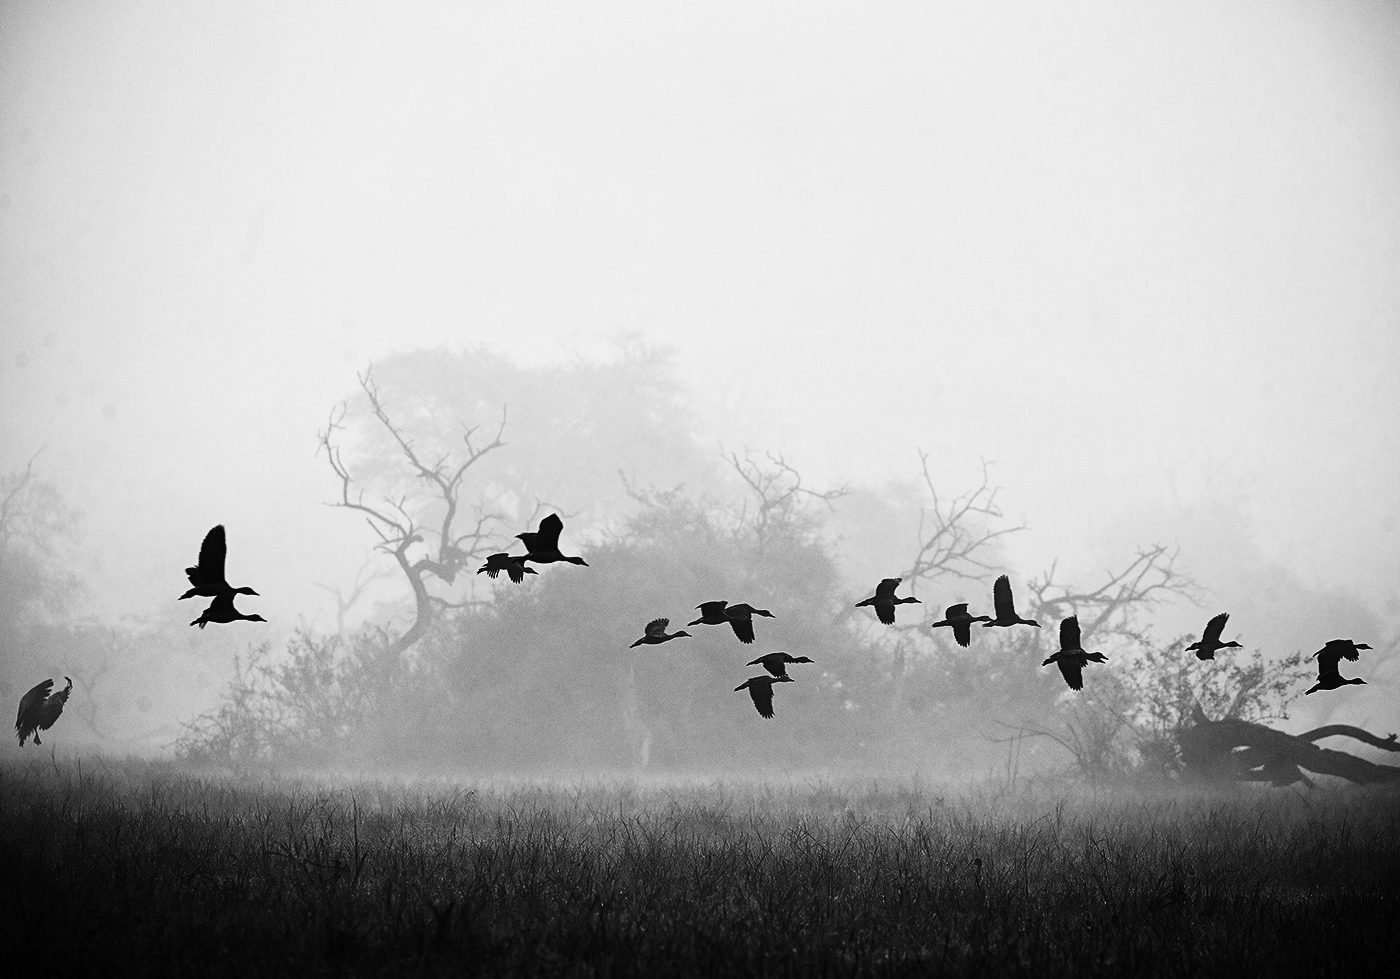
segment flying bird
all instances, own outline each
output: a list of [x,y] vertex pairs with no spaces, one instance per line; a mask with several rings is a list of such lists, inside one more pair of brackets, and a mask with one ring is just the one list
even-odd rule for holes
[[1071,690],[1083,690],[1082,670],[1089,662],[1107,662],[1106,657],[1100,652],[1087,652],[1082,648],[1079,623],[1076,615],[1062,620],[1060,628],[1060,650],[1043,661],[1042,666],[1056,663],[1064,679]]
[[1322,690],[1332,690],[1343,686],[1367,683],[1362,678],[1342,678],[1339,671],[1339,661],[1344,658],[1352,662],[1358,661],[1360,649],[1372,649],[1368,644],[1356,643],[1350,639],[1335,639],[1330,641],[1312,656],[1318,660],[1318,682],[1304,693],[1309,694]]
[[815,662],[806,656],[795,657],[783,651],[775,651],[750,661],[747,665],[761,665],[771,676],[784,678],[788,676],[786,669],[787,664],[804,663],[810,663]]
[[916,597],[895,598],[894,593],[903,578],[896,577],[882,579],[876,589],[876,595],[857,603],[855,607],[874,606],[879,620],[886,625],[892,625],[895,621],[895,605],[910,603],[921,603]]
[[527,532],[514,535],[525,544],[527,551],[524,560],[540,563],[568,562],[573,564],[587,566],[587,562],[581,557],[563,555],[557,546],[563,527],[563,520],[556,514],[551,514],[541,519],[537,532]]
[[486,563],[475,573],[480,574],[484,572],[493,580],[497,578],[502,571],[506,572],[512,582],[521,583],[525,574],[539,574],[535,570],[525,566],[526,556],[513,556],[504,552],[498,552],[488,556]]
[[202,630],[209,622],[220,623],[229,623],[240,620],[263,622],[268,621],[257,614],[246,615],[238,611],[234,605],[234,597],[233,592],[216,597],[207,609],[195,620],[191,621],[190,626],[198,625]]
[[72,680],[65,676],[66,686],[57,693],[50,694],[53,684],[53,680],[46,680],[34,686],[20,700],[15,728],[21,747],[32,734],[34,745],[42,745],[38,731],[49,729],[59,717],[71,692]]
[[691,634],[683,630],[670,634],[666,632],[670,619],[663,617],[654,619],[647,624],[644,631],[644,636],[631,644],[630,649],[645,644],[659,644],[677,638],[690,636]]
[[1018,624],[1023,624],[1039,627],[1039,623],[1034,620],[1021,618],[1016,612],[1011,587],[1008,576],[1002,574],[994,584],[994,605],[995,617],[985,622],[983,627],[1008,627]]
[[225,562],[227,550],[225,527],[220,524],[209,530],[202,542],[197,565],[184,569],[192,587],[180,596],[181,600],[197,596],[216,598],[222,595],[246,594],[257,596],[257,592],[250,587],[232,588],[225,579]]
[[774,617],[771,611],[756,608],[746,603],[741,603],[733,605],[728,605],[723,610],[726,618],[729,622],[735,635],[742,643],[747,644],[754,642],[755,637],[752,620],[752,616]]
[[735,688],[736,692],[747,688],[755,707],[762,718],[771,719],[774,715],[772,704],[773,694],[773,684],[783,682],[796,682],[786,675],[780,676],[758,676],[747,679],[744,683]]
[[701,613],[700,617],[687,624],[691,626],[704,624],[709,625],[723,625],[730,621],[726,616],[724,611],[728,603],[724,600],[703,602],[696,607]]
[[1186,647],[1187,652],[1194,650],[1199,660],[1213,660],[1215,651],[1225,648],[1243,648],[1237,641],[1221,642],[1220,638],[1229,617],[1229,613],[1220,613],[1209,620],[1204,630],[1202,638],[1198,641]]
[[932,624],[930,628],[950,627],[953,631],[956,640],[959,645],[965,648],[970,645],[971,625],[976,622],[992,622],[991,618],[985,615],[977,616],[970,615],[967,611],[968,603],[960,603],[948,606],[945,610],[945,618]]

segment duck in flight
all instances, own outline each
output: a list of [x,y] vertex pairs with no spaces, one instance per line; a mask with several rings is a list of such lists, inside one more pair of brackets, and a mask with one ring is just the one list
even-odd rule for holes
[[1229,613],[1220,613],[1209,620],[1205,628],[1201,639],[1186,647],[1187,651],[1195,651],[1198,660],[1213,660],[1215,651],[1225,648],[1244,648],[1237,641],[1221,642],[1220,639],[1229,617]]
[[874,606],[880,622],[891,626],[895,621],[895,606],[907,603],[921,603],[916,597],[895,598],[894,593],[903,578],[895,577],[882,579],[876,589],[875,595],[857,603],[855,607]]
[[779,676],[758,676],[749,678],[742,684],[735,688],[735,693],[747,688],[755,707],[762,718],[771,719],[774,715],[772,704],[773,696],[773,684],[783,682],[794,682],[791,677],[785,675]]
[[54,680],[46,680],[34,686],[20,700],[15,728],[21,747],[32,734],[34,745],[42,745],[38,731],[49,729],[58,719],[71,692],[72,680],[65,676],[66,686],[56,693],[50,694]]
[[486,563],[478,570],[477,574],[485,573],[493,580],[497,578],[502,571],[506,572],[512,582],[518,583],[522,582],[525,574],[539,574],[535,570],[525,566],[526,556],[513,556],[504,552],[498,552],[488,556]]
[[651,620],[644,629],[644,636],[631,644],[630,648],[634,648],[640,645],[647,644],[656,645],[677,638],[690,636],[691,634],[683,630],[670,634],[666,633],[670,618],[662,617]]
[[527,553],[523,559],[536,563],[545,563],[566,562],[587,567],[587,562],[581,557],[564,555],[559,551],[558,543],[563,527],[562,519],[556,514],[550,514],[541,520],[537,531],[514,535],[526,545]]
[[1038,621],[1021,618],[1016,612],[1009,577],[1002,574],[994,584],[994,605],[995,617],[985,622],[983,627],[1007,627],[1022,624],[1039,627]]
[[1318,682],[1304,693],[1309,694],[1322,690],[1332,690],[1343,686],[1367,683],[1362,678],[1342,678],[1339,671],[1339,661],[1344,658],[1351,662],[1357,662],[1361,649],[1371,649],[1370,645],[1363,643],[1356,643],[1350,639],[1335,639],[1330,641],[1312,656],[1318,660]]
[[234,594],[230,592],[216,597],[200,617],[190,622],[191,626],[198,625],[201,630],[209,623],[229,623],[240,620],[263,622],[268,621],[257,614],[245,615],[237,610],[234,605]]
[[225,564],[227,548],[225,529],[220,523],[207,532],[202,542],[197,565],[184,569],[192,587],[180,596],[180,600],[198,596],[216,598],[221,596],[243,594],[257,596],[257,592],[250,587],[232,588],[225,579]]
[[1082,671],[1089,661],[1101,663],[1108,661],[1102,652],[1086,652],[1082,647],[1080,635],[1080,626],[1076,615],[1062,620],[1060,627],[1060,650],[1043,661],[1042,666],[1056,663],[1065,681],[1071,690],[1080,691],[1083,687]]
[[806,656],[795,657],[784,651],[775,651],[750,661],[747,665],[760,665],[771,675],[775,677],[788,677],[786,669],[787,664],[806,663],[815,662]]
[[771,611],[756,608],[746,603],[731,605],[726,601],[721,600],[702,603],[696,607],[701,613],[701,617],[687,624],[691,626],[704,624],[711,625],[720,625],[728,623],[739,640],[746,644],[752,643],[755,637],[752,622],[752,616],[774,617]]
[[930,628],[950,627],[958,644],[965,648],[969,646],[972,624],[978,622],[992,622],[991,618],[985,615],[977,616],[970,615],[967,610],[969,603],[960,603],[946,607],[944,619],[932,624]]

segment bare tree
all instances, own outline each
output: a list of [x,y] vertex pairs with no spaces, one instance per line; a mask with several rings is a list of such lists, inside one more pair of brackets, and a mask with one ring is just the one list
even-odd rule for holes
[[1089,590],[1077,590],[1055,581],[1056,563],[1039,576],[1027,581],[1028,603],[1033,618],[1044,617],[1053,622],[1070,615],[1079,615],[1082,640],[1086,641],[1099,632],[1136,640],[1144,639],[1137,617],[1143,610],[1171,597],[1196,601],[1201,590],[1193,578],[1178,569],[1179,548],[1173,549],[1160,544],[1140,548],[1132,561],[1118,572],[1108,572],[1104,584]]
[[913,563],[902,575],[914,589],[920,583],[947,575],[970,580],[983,581],[997,569],[990,562],[992,545],[1002,537],[1026,529],[1024,524],[998,528],[993,524],[1005,518],[997,502],[998,488],[990,483],[990,463],[981,461],[981,484],[962,494],[948,499],[940,494],[929,471],[929,456],[919,449],[922,477],[931,499],[931,505],[920,506],[918,546]]
[[[404,495],[386,496],[374,503],[366,502],[364,490],[354,488],[355,480],[337,442],[348,407],[344,402],[332,412],[326,429],[318,435],[332,469],[341,482],[340,499],[328,505],[359,511],[380,540],[376,547],[394,558],[413,591],[416,613],[413,625],[389,645],[386,651],[393,657],[414,645],[443,609],[468,605],[472,602],[451,602],[428,591],[428,576],[450,585],[467,565],[491,549],[489,525],[503,518],[478,507],[469,529],[459,533],[454,525],[459,515],[459,495],[464,475],[485,456],[506,444],[502,438],[506,423],[506,411],[503,406],[500,425],[489,443],[477,441],[478,426],[462,426],[465,457],[457,461],[446,452],[427,462],[390,416],[370,370],[357,377],[376,420],[389,433],[415,478],[429,486],[433,502],[443,505],[442,518],[431,528],[424,526],[418,513],[428,505]],[[409,551],[426,540],[424,534],[435,534],[438,546],[414,558]]]
[[788,529],[808,525],[801,517],[801,508],[806,502],[817,501],[831,508],[835,501],[849,492],[846,486],[824,491],[814,490],[804,485],[801,475],[781,454],[766,452],[767,465],[754,461],[747,452],[741,459],[736,452],[729,455],[729,460],[736,472],[757,498],[752,514],[749,509],[750,501],[746,498],[739,511],[739,527],[752,529],[761,551],[776,528]]

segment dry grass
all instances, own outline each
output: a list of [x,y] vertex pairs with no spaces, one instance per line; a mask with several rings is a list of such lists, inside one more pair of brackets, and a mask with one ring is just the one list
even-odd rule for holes
[[1384,974],[1397,965],[1400,813],[1396,795],[1372,791],[1195,793],[1096,796],[1042,785],[1010,793],[971,788],[952,794],[913,785],[856,783],[541,786],[294,782],[198,775],[164,764],[86,762],[80,767],[47,761],[0,768],[0,879],[5,880],[0,936],[11,962],[43,963],[44,974],[209,975],[430,974],[639,975],[1057,975]]

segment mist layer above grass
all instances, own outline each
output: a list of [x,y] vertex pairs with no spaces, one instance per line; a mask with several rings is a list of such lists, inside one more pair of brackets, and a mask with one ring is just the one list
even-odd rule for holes
[[1044,788],[940,794],[925,788],[846,783],[682,787],[330,784],[201,777],[164,765],[52,764],[0,768],[0,937],[21,963],[43,961],[46,974],[227,975],[399,974],[866,975],[929,971],[992,975],[1187,975],[1211,970],[1263,974],[1375,974],[1398,953],[1400,810],[1396,796],[1367,791],[1097,796]]

